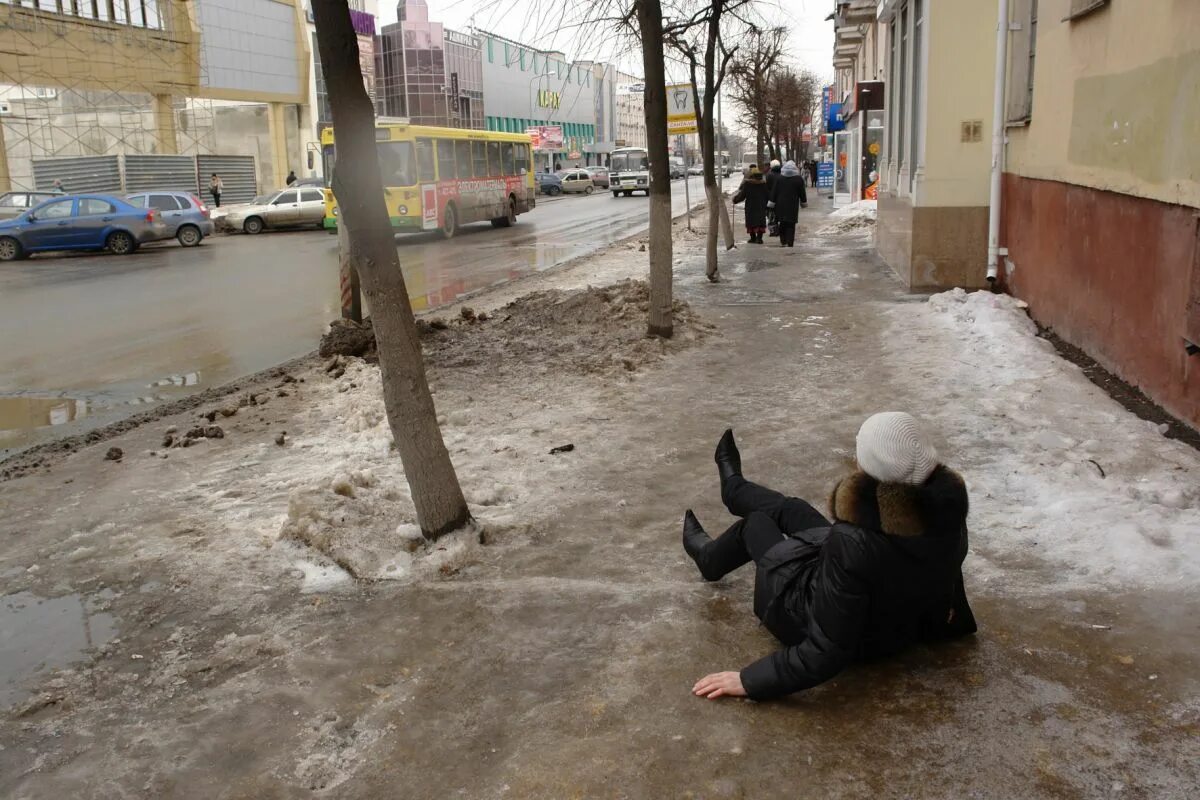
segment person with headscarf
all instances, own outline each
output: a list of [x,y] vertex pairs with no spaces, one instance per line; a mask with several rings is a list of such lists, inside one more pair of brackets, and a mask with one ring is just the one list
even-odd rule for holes
[[789,160],[783,165],[779,176],[772,184],[768,198],[768,208],[774,212],[774,218],[778,225],[781,246],[793,247],[799,209],[807,206],[805,183],[794,161]]
[[745,202],[745,223],[750,243],[763,243],[763,237],[767,230],[767,188],[766,181],[756,165],[751,165],[747,175],[733,196],[733,204]]
[[968,551],[968,493],[963,479],[939,461],[937,452],[922,426],[906,412],[886,412],[873,415],[862,424],[856,440],[857,470],[836,484],[829,502],[832,523],[807,502],[752,483],[743,476],[740,456],[731,430],[726,430],[715,449],[723,503],[738,520],[716,540],[709,537],[690,509],[683,519],[683,546],[706,581],[716,581],[747,563],[755,564],[753,610],[763,624],[784,646],[738,671],[711,673],[697,681],[692,692],[700,697],[747,696],[757,701],[776,698],[826,682],[856,661],[891,656],[916,643],[936,642],[975,633],[977,625],[965,593],[962,565]]

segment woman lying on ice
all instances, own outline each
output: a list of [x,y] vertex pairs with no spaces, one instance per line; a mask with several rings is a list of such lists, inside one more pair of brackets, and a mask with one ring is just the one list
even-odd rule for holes
[[715,581],[752,560],[756,565],[753,612],[786,647],[736,672],[719,672],[702,677],[693,688],[694,694],[712,699],[727,695],[767,700],[812,687],[835,676],[852,661],[891,655],[914,643],[935,641],[976,632],[976,624],[964,592],[961,566],[967,551],[968,496],[962,478],[942,464],[917,423],[908,413],[892,412],[873,415],[862,426],[857,437],[858,471],[838,482],[830,498],[832,524],[808,503],[749,482],[742,475],[740,457],[730,429],[723,434],[716,451],[722,500],[730,512],[741,519],[715,540],[709,538],[690,509],[683,523],[683,546],[706,580]]

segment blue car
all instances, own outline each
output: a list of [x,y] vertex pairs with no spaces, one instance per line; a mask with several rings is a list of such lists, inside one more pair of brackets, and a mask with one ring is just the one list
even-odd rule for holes
[[140,209],[116,196],[89,194],[59,197],[41,204],[13,219],[0,222],[0,261],[11,261],[23,258],[34,252],[70,250],[104,250],[120,255],[133,253],[141,244],[167,237],[167,229],[156,209]]
[[139,208],[157,209],[166,226],[166,237],[175,237],[182,246],[190,247],[199,245],[203,239],[214,232],[214,224],[210,216],[210,211],[201,200],[191,193],[172,191],[149,191],[128,195],[126,200]]
[[561,194],[563,190],[562,178],[557,174],[541,172],[535,174],[538,192],[544,194],[552,196]]

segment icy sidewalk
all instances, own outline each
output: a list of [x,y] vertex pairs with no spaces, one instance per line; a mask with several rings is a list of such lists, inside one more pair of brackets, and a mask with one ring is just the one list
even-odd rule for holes
[[[52,796],[532,798],[793,796],[800,784],[811,797],[1185,797],[1197,783],[1198,567],[1197,454],[1134,418],[1053,353],[1012,300],[987,294],[910,297],[869,251],[869,225],[839,234],[817,209],[806,212],[797,249],[744,245],[722,257],[723,284],[703,279],[701,235],[676,228],[679,334],[671,344],[641,338],[643,294],[620,280],[643,275],[646,257],[637,239],[557,271],[471,299],[472,310],[424,342],[445,438],[481,528],[427,546],[416,540],[407,488],[384,417],[376,367],[354,360],[328,371],[321,362],[246,392],[244,404],[161,422],[71,457],[45,472],[2,484],[4,591],[39,597],[84,596],[94,646],[65,670],[25,676],[17,709],[0,724],[0,796]],[[854,431],[868,413],[903,407],[928,421],[946,461],[965,475],[973,502],[966,582],[982,628],[977,638],[859,667],[783,704],[707,703],[687,691],[700,674],[743,666],[775,646],[750,615],[750,573],[703,584],[678,547],[681,511],[692,506],[714,533],[731,521],[720,505],[711,449],[725,425],[738,430],[747,475],[818,504],[851,462]],[[215,424],[224,435],[164,449],[164,437]],[[120,463],[103,460],[110,444],[124,449]]]

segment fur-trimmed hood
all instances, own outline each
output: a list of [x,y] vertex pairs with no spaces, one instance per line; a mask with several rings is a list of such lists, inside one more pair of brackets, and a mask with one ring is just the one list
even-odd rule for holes
[[963,532],[968,512],[967,490],[961,476],[940,463],[922,485],[913,485],[881,482],[859,470],[838,482],[830,496],[830,510],[835,521],[849,523],[861,528],[901,537],[957,538]]

